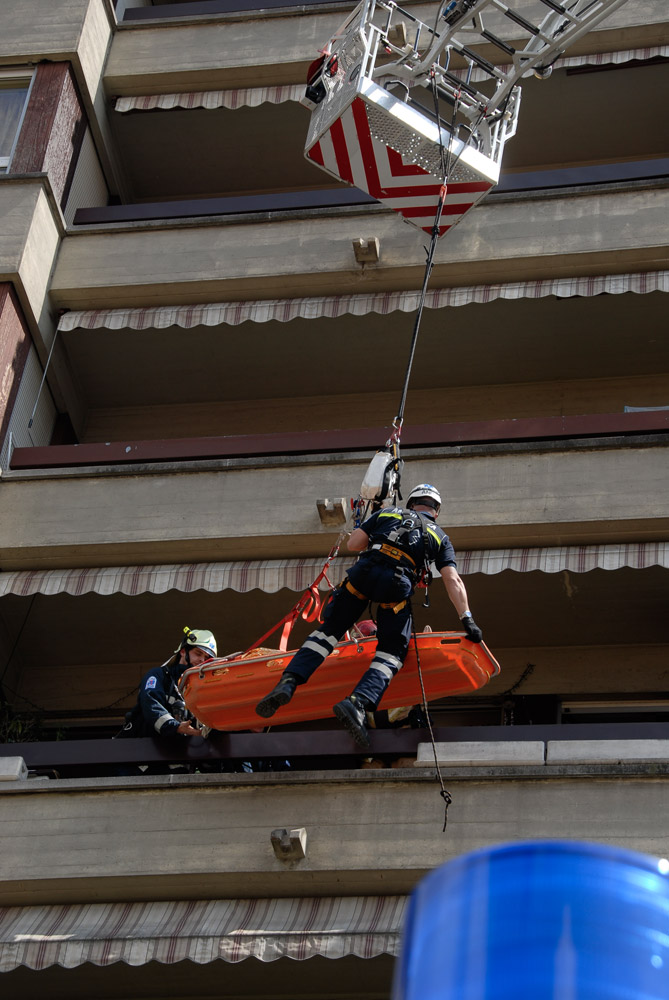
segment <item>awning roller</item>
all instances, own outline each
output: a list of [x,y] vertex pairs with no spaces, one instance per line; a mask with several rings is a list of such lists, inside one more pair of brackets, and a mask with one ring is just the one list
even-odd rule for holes
[[[105,596],[117,593],[133,596],[145,593],[162,594],[172,590],[188,593],[199,591],[218,592],[228,589],[244,594],[258,589],[266,593],[275,593],[283,589],[300,592],[309,587],[322,568],[323,559],[286,559],[257,561],[159,565],[0,572],[0,597],[11,595],[21,596],[67,594],[77,597],[90,592]],[[614,570],[626,567],[640,569],[656,566],[669,568],[669,542],[647,542],[634,544],[565,546],[560,547],[463,550],[457,552],[458,570],[465,576],[475,573],[494,575],[503,571],[556,573],[564,571],[582,573],[595,569]],[[330,579],[339,581],[354,558],[340,556],[330,565]]]
[[[165,306],[68,311],[61,316],[57,329],[63,331],[104,328],[112,330],[131,329],[165,329],[172,326],[190,329],[200,326],[238,325],[247,321],[261,323],[272,321],[285,322],[295,319],[335,318],[342,315],[365,315],[373,312],[383,315],[396,311],[415,312],[421,292],[416,290],[314,297]],[[653,272],[561,278],[427,290],[425,308],[438,309],[503,299],[588,297],[604,294],[647,293],[658,291],[669,292],[669,270]]]
[[334,959],[352,955],[362,958],[397,954],[406,898],[402,896],[341,897],[85,904],[1,908],[0,913],[0,973],[23,966],[37,970],[56,965],[72,969],[88,962],[103,967],[119,962],[138,967],[152,961],[171,964],[187,960],[203,965],[218,959],[232,964],[252,957],[267,963],[285,957],[298,961],[318,956]]

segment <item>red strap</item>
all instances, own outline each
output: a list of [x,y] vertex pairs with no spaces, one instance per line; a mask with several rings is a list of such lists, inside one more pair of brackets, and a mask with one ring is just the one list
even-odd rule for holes
[[323,604],[323,598],[319,593],[319,584],[324,578],[332,590],[332,584],[327,575],[327,570],[331,562],[337,555],[344,533],[342,533],[330,552],[321,571],[309,588],[305,590],[293,608],[277,623],[268,631],[251,645],[245,652],[245,654],[258,647],[271,635],[280,628],[283,628],[278,649],[284,652],[288,650],[288,642],[293,628],[298,618],[302,618],[306,622],[320,621],[320,616]]

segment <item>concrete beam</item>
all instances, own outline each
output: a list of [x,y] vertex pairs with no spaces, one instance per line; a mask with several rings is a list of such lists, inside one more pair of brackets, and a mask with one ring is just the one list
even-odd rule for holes
[[[305,219],[244,222],[237,218],[225,224],[215,220],[204,226],[136,224],[129,228],[70,233],[64,241],[51,286],[52,301],[61,308],[85,309],[245,299],[373,292],[420,287],[424,271],[424,242],[416,231],[400,223],[392,211],[328,217],[313,215]],[[462,226],[457,226],[439,248],[431,286],[439,287],[581,275],[656,270],[669,266],[669,241],[664,221],[669,211],[669,186],[558,194],[493,200],[473,209]],[[351,244],[361,230],[381,240],[381,265],[363,269],[355,264]]]

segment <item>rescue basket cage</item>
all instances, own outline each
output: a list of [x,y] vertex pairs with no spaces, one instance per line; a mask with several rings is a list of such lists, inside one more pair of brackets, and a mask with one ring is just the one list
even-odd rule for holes
[[401,214],[407,222],[430,233],[443,184],[447,186],[438,235],[445,233],[498,182],[505,143],[516,133],[520,101],[520,80],[533,75],[549,77],[554,62],[567,48],[627,0],[573,0],[565,4],[550,0],[514,0],[515,10],[500,0],[443,0],[435,9],[434,22],[428,24],[390,0],[363,0],[324,47],[321,58],[311,65],[303,104],[312,111],[304,156],[334,177],[362,189]]

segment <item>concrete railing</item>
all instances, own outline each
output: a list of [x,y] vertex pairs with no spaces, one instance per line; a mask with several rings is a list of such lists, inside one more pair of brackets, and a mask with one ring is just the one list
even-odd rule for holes
[[[669,740],[661,739],[617,740],[574,740],[545,741],[512,741],[440,743],[435,745],[437,762],[441,767],[470,767],[550,765],[584,764],[669,763]],[[435,751],[430,743],[422,743],[417,749],[416,767],[433,767],[435,763]]]

